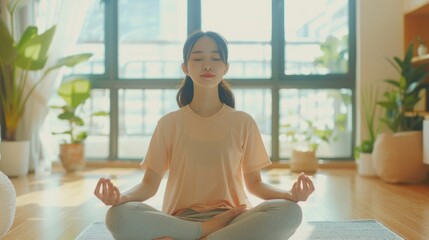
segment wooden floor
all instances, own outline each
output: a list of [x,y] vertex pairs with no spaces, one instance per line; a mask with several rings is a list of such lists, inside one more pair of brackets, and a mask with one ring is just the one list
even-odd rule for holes
[[[15,221],[9,233],[5,236],[4,240],[14,239],[39,239],[44,240],[73,239],[90,224],[96,221],[103,221],[107,208],[93,196],[93,189],[99,177],[112,177],[122,191],[127,189],[142,178],[143,171],[132,168],[100,168],[98,169],[89,169],[79,173],[67,174],[62,171],[57,171],[47,175],[32,175],[22,178],[14,178],[12,181],[17,191],[17,207]],[[366,178],[358,176],[353,169],[322,169],[312,176],[317,190],[307,202],[300,203],[304,213],[304,221],[329,220],[376,219],[407,239],[418,240],[429,239],[429,182],[418,185],[396,185],[388,184],[374,178]],[[266,172],[262,178],[273,185],[288,189],[296,176],[285,169],[273,169]],[[161,208],[162,194],[165,185],[164,180],[157,195],[147,202],[158,208]],[[251,198],[251,202],[256,204],[262,201],[256,198]]]

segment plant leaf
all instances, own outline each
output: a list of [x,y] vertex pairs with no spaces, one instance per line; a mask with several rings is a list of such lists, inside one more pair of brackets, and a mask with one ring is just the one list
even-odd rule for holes
[[78,78],[74,78],[70,79],[65,82],[63,82],[57,91],[58,95],[63,98],[63,99],[67,104],[68,105],[74,109],[81,104],[87,99],[90,97],[90,93],[91,85],[90,81],[86,78],[82,77],[76,77]]
[[28,70],[38,70],[43,69],[47,61],[48,57],[48,51],[50,47],[52,40],[54,36],[56,27],[54,26],[45,32],[40,35],[36,35],[29,39],[23,40],[25,42],[18,49],[18,58],[16,61],[17,66],[23,69]]
[[16,48],[18,49],[22,49],[22,48],[28,41],[32,39],[38,35],[38,28],[34,26],[31,26],[27,27],[22,35]]
[[104,116],[102,117],[106,116],[109,116],[109,112],[101,111],[97,111],[99,112],[95,112],[90,115],[95,116]]
[[78,54],[65,57],[58,60],[50,69],[53,69],[58,68],[63,66],[72,67],[80,63],[88,60],[94,54],[88,53],[84,53],[86,54]]

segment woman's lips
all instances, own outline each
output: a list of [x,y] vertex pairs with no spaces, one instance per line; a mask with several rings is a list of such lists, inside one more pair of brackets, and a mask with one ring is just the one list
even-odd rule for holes
[[203,74],[200,76],[207,78],[213,77],[216,75],[210,74]]

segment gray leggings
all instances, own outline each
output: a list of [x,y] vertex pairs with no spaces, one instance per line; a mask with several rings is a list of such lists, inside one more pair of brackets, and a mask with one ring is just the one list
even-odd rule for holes
[[[129,202],[124,204],[110,208],[106,217],[106,223],[108,228],[116,239],[154,239],[167,236],[177,240],[188,240],[201,238],[201,222],[185,220],[191,218],[187,217],[184,218],[172,216],[140,202]],[[287,239],[292,236],[302,221],[302,211],[298,204],[294,202],[286,200],[277,199],[275,200],[268,200],[238,216],[225,227],[208,235],[209,240],[273,240],[278,240]],[[204,215],[201,220],[203,221],[207,220],[207,215]],[[219,211],[213,213],[208,215],[216,215]]]

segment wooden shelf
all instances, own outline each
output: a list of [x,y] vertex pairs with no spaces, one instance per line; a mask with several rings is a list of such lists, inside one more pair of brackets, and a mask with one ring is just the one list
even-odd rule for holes
[[407,112],[406,111],[405,116],[410,117],[414,117],[418,116],[422,117],[427,118],[429,117],[429,112],[425,111],[415,111],[411,112]]
[[417,65],[424,64],[429,64],[429,54],[426,54],[422,56],[417,56],[412,58],[412,63]]

